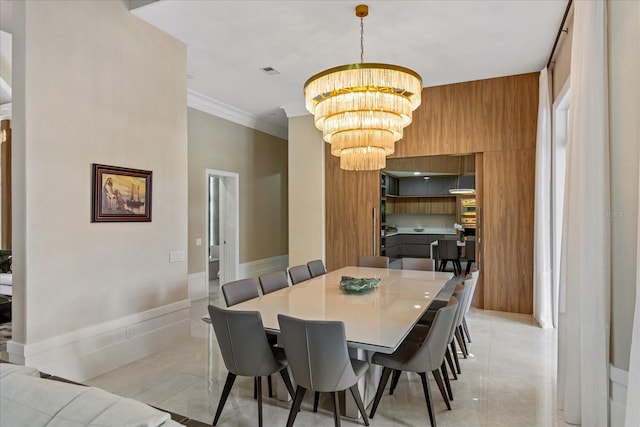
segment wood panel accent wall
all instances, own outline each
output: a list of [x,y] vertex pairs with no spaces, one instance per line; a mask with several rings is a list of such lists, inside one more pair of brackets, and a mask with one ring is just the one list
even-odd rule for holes
[[[404,130],[404,138],[396,144],[396,151],[390,158],[402,158],[454,154],[478,153],[476,164],[476,186],[482,186],[482,199],[481,238],[481,275],[476,294],[476,305],[488,309],[522,313],[532,313],[533,278],[532,269],[534,176],[539,73],[525,74],[435,87],[423,88],[422,104],[414,113],[413,123]],[[326,247],[328,264],[334,261],[333,268],[345,265],[358,257],[356,251],[366,250],[370,253],[371,239],[370,232],[340,229],[331,229],[342,213],[333,211],[353,209],[378,191],[378,179],[364,174],[360,177],[341,175],[339,171],[339,161],[325,162],[327,185],[327,238]],[[347,231],[351,239],[364,239],[364,243],[353,240],[348,245],[335,234]],[[346,198],[336,195],[344,190],[350,195]],[[355,217],[359,223],[363,217]]]
[[484,304],[484,309],[531,314],[533,305],[533,251],[534,199],[533,183],[535,178],[535,149],[526,150],[509,150],[484,152],[484,179],[483,186],[485,190],[483,202],[483,235]]
[[[395,153],[389,157],[395,158],[484,152],[508,149],[525,149],[535,147],[535,130],[537,119],[538,73],[527,74],[425,88],[422,93],[422,104],[414,113],[413,123],[405,129],[403,139],[396,143]],[[534,133],[530,139],[532,129]]]
[[2,142],[1,151],[0,177],[2,190],[1,191],[2,208],[0,213],[1,219],[1,228],[2,232],[1,249],[12,249],[12,213],[11,178],[12,174],[11,169],[11,140],[12,142],[10,120],[2,120],[0,129],[5,132],[6,141]]
[[[339,166],[339,158],[331,155],[330,150],[326,148],[325,153],[326,225],[326,267],[329,272],[348,265],[357,265],[358,255],[378,255],[380,243],[380,171],[371,171],[359,172],[342,170]],[[373,212],[376,208],[376,224],[374,224]]]
[[479,269],[481,273],[478,277],[473,305],[478,308],[484,308],[484,269],[483,265],[484,257],[484,246],[483,225],[484,217],[483,200],[484,190],[483,192],[484,176],[483,170],[484,162],[484,158],[483,153],[476,153],[475,157],[476,201],[476,256],[475,267]]

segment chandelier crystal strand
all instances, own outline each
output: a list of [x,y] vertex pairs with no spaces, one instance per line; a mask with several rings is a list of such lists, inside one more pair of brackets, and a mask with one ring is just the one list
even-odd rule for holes
[[403,128],[411,123],[412,113],[421,103],[422,79],[417,73],[409,69],[394,65],[370,63],[363,63],[364,44],[363,39],[363,19],[369,12],[365,5],[356,6],[356,14],[361,20],[361,63],[341,66],[326,70],[310,78],[305,85],[305,106],[314,116],[314,125],[323,132],[323,139],[331,145],[331,154],[341,157],[340,168],[350,170],[374,170],[384,168],[386,164],[386,157],[394,152],[394,143],[403,137]]

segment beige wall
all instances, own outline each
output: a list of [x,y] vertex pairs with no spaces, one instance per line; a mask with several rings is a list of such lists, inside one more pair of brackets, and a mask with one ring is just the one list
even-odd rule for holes
[[325,206],[324,151],[326,143],[322,139],[322,133],[314,127],[312,115],[307,115],[289,118],[289,227],[289,265],[296,265],[302,264],[315,259],[325,259]]
[[636,271],[638,261],[637,246],[639,153],[640,141],[640,127],[638,119],[640,115],[640,56],[637,51],[640,41],[640,2],[635,0],[625,1],[608,1],[608,23],[610,127],[612,213],[611,217],[612,235],[612,278],[611,361],[614,366],[624,370],[629,370],[629,358],[635,297]]
[[[243,263],[288,254],[287,215],[287,161],[287,141],[256,130],[245,127],[197,110],[188,108],[189,196],[189,274],[205,271],[207,243],[205,215],[206,204],[205,169],[211,169],[239,173],[239,222],[239,262]],[[203,246],[196,246],[196,238],[202,238]]]
[[[18,344],[30,344],[53,340],[66,334],[187,299],[187,268],[185,262],[169,263],[169,251],[186,250],[187,227],[186,47],[180,42],[129,14],[124,3],[119,1],[51,1],[47,2],[14,2],[13,67],[13,184],[14,318],[13,341]],[[153,171],[152,223],[91,223],[92,162]]]

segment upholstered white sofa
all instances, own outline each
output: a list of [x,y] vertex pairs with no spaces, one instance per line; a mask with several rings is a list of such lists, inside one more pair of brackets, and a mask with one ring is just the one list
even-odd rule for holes
[[78,427],[82,426],[101,427],[111,426],[116,427],[173,427],[182,425],[172,420],[168,414],[136,400],[121,397],[97,388],[68,383],[40,377],[39,371],[33,368],[4,363],[0,363],[0,426],[5,427],[37,427],[41,426],[56,427]]

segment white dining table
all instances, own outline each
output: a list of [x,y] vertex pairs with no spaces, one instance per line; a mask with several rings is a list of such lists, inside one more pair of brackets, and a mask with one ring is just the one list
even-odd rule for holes
[[[309,320],[337,320],[344,322],[347,341],[350,347],[385,353],[393,353],[428,308],[442,288],[454,275],[449,272],[439,272],[361,267],[349,266],[306,281],[230,307],[235,310],[254,310],[260,312],[265,329],[273,333],[279,333],[278,313]],[[380,278],[379,284],[370,291],[362,293],[348,293],[340,289],[340,281],[343,276],[362,278]]]
[[[436,298],[438,294],[453,277],[453,273],[393,269],[358,267],[348,266],[306,281],[230,307],[234,310],[252,310],[260,312],[265,330],[279,334],[278,313],[309,320],[338,320],[344,323],[346,336],[351,356],[370,362],[373,352],[393,353]],[[361,278],[381,278],[379,283],[373,290],[360,294],[345,293],[339,286],[342,276]],[[371,364],[368,374],[359,384],[360,391],[366,406],[372,401],[380,375],[380,368]],[[345,416],[359,418],[358,410],[351,399],[345,399]],[[290,398],[284,387],[278,384],[278,398],[285,401]]]

